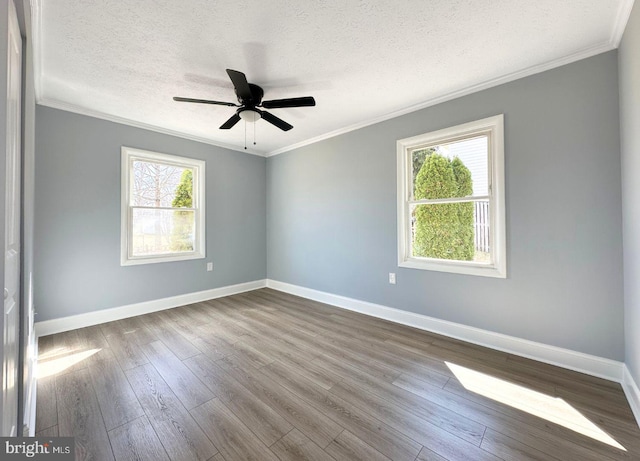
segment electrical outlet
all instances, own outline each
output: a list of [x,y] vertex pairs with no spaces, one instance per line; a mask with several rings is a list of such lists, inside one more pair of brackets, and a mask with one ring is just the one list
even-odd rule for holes
[[396,274],[394,273],[389,273],[389,283],[392,284],[396,284]]
[[213,264],[212,262],[208,262],[207,265],[207,271],[213,271]]

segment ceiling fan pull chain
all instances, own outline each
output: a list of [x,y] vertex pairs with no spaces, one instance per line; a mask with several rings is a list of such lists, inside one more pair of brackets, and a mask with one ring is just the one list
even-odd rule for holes
[[256,145],[256,125],[255,123],[253,124],[254,130],[254,140],[253,145]]
[[247,123],[245,120],[245,138],[244,147],[245,151],[247,148],[246,144],[248,143],[246,142],[247,136]]

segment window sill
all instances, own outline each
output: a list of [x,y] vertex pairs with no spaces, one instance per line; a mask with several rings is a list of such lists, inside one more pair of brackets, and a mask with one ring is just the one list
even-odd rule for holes
[[172,262],[188,260],[201,259],[205,258],[205,253],[190,253],[188,254],[166,255],[161,255],[153,257],[148,257],[130,258],[121,260],[121,266],[125,266],[140,265],[157,263]]
[[460,261],[444,261],[426,260],[413,258],[398,262],[399,267],[424,270],[453,273],[458,274],[499,278],[507,278],[505,265],[495,264],[491,265]]

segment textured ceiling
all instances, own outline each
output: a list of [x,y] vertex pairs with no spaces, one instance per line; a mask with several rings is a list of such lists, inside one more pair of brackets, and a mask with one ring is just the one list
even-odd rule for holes
[[255,123],[257,146],[251,146],[254,125],[247,125],[250,152],[267,155],[426,106],[462,94],[616,48],[634,0],[353,0],[218,0],[33,0],[36,85],[38,103],[172,133],[243,151],[246,122],[242,121],[229,131],[217,128],[233,114],[233,107],[178,103],[171,98],[177,96],[237,102],[225,68],[240,70],[265,90],[265,99],[314,95],[318,106],[270,111],[295,126],[290,132],[281,131],[262,120]]

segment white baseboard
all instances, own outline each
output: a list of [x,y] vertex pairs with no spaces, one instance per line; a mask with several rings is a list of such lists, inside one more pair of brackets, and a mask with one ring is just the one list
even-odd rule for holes
[[267,287],[280,291],[383,319],[450,337],[505,352],[620,383],[623,378],[623,363],[612,360],[502,334],[434,318],[428,316],[319,291],[269,279],[267,279]]
[[634,380],[629,370],[625,364],[623,367],[623,375],[622,386],[624,391],[633,413],[639,426],[640,426],[640,390],[637,384]]
[[186,294],[107,309],[61,318],[38,322],[35,323],[36,335],[39,337],[117,320],[181,306],[262,288],[266,287],[266,281],[263,279],[255,281]]

